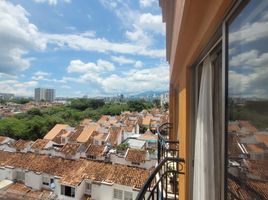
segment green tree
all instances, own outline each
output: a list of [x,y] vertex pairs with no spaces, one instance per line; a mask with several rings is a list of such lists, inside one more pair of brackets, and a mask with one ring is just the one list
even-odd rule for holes
[[42,113],[40,109],[36,108],[33,108],[29,110],[28,109],[27,114],[28,114],[32,116],[42,116]]

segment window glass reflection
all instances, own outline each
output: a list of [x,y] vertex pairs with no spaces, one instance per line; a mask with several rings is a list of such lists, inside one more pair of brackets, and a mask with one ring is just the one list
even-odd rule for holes
[[228,60],[228,120],[228,176],[227,180],[228,194],[228,199],[268,199],[268,104],[268,0],[259,0],[257,1],[250,1],[229,25]]

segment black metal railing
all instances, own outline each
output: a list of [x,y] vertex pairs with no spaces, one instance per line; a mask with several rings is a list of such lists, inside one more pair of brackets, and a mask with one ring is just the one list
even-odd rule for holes
[[164,124],[157,128],[158,140],[158,164],[145,183],[141,189],[136,199],[137,200],[154,199],[172,200],[170,199],[179,200],[179,194],[178,190],[179,186],[179,174],[184,174],[183,170],[184,164],[184,159],[179,158],[179,141],[169,140],[169,132],[173,125],[169,123]]
[[168,157],[178,158],[179,156],[179,141],[169,139],[169,133],[172,128],[172,124],[170,123],[165,123],[163,124],[157,128],[158,142],[158,163],[160,163],[161,159]]

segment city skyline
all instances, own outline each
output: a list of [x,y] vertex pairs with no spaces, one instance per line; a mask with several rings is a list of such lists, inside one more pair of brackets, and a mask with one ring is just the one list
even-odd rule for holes
[[81,97],[86,94],[90,97],[99,96],[110,96],[118,94],[133,94],[148,91],[168,91],[169,73],[168,66],[165,60],[165,30],[157,0],[123,1],[118,0],[114,1],[100,0],[89,3],[83,1],[59,0],[36,0],[24,1],[12,0],[0,2],[0,39],[4,42],[0,50],[0,91],[13,93],[17,96],[32,96],[33,89],[37,87],[54,87],[58,92],[58,96]]

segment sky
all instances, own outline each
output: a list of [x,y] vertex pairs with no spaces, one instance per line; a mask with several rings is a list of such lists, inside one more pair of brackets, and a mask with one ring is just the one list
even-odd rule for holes
[[229,30],[229,95],[235,97],[260,98],[268,99],[268,45],[267,47],[268,39],[268,0],[260,0],[258,1],[250,1],[238,16],[230,23]]
[[165,26],[162,22],[161,11],[157,0],[8,0],[10,1],[0,0],[0,92],[14,93],[19,96],[33,96],[34,88],[41,87],[56,89],[56,97],[80,97],[86,95],[90,97],[101,96],[112,96],[122,93],[127,95],[148,91],[167,91],[169,80],[169,68],[165,58]]

